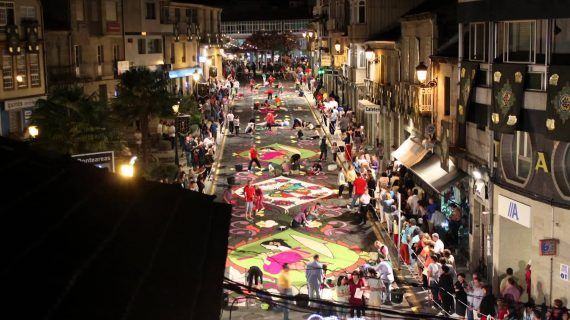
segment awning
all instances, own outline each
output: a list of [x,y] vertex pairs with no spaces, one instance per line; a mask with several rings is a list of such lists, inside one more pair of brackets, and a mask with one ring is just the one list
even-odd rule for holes
[[409,138],[405,141],[404,141],[396,151],[392,152],[392,156],[402,163],[405,167],[410,168],[414,165],[422,160],[428,151],[419,143],[415,142],[412,138]]
[[432,154],[432,155],[423,160],[410,168],[410,170],[428,185],[437,192],[441,193],[445,191],[447,187],[466,176],[464,172],[456,168],[452,161],[448,159],[450,171],[448,172],[441,168],[440,158],[438,155]]

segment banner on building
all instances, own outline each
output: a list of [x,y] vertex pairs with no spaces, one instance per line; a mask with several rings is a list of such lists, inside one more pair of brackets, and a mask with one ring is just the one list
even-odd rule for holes
[[515,64],[496,64],[494,67],[492,93],[491,129],[498,132],[507,133],[515,133],[517,125],[520,119],[520,112],[524,105],[524,80],[527,66]]
[[333,65],[332,64],[332,58],[330,54],[326,54],[324,53],[322,54],[321,55],[321,67],[325,67]]
[[460,82],[460,95],[458,105],[458,109],[457,116],[459,123],[465,123],[470,106],[473,94],[473,89],[476,85],[476,76],[479,69],[479,63],[475,62],[465,61],[461,61]]
[[184,115],[182,116],[177,116],[175,120],[175,126],[178,133],[186,135],[190,132],[190,116],[188,115]]
[[106,169],[111,172],[115,172],[115,166],[114,151],[107,151],[105,152],[90,153],[84,154],[72,155],[71,157],[81,162],[88,164],[93,165],[97,167]]
[[546,135],[549,139],[561,141],[570,141],[570,66],[558,66],[554,65],[549,67],[549,75],[547,91],[546,122]]
[[509,198],[499,194],[498,199],[498,209],[499,215],[505,218],[528,228],[530,228],[531,224],[531,210],[530,206],[521,203]]

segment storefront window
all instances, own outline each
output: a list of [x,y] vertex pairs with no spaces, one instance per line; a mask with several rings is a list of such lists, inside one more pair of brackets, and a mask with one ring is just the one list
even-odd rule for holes
[[29,56],[30,78],[31,86],[33,87],[37,87],[41,86],[40,68],[39,65],[39,58],[38,54],[30,54]]
[[514,21],[502,22],[498,24],[497,51],[504,62],[535,63],[544,62],[545,57],[547,20],[529,20],[527,21]]
[[18,84],[18,88],[24,88],[28,87],[27,70],[26,60],[26,56],[22,54],[17,56],[16,59],[17,68],[16,69],[17,72],[16,77]]
[[532,160],[531,152],[532,152],[530,137],[527,132],[516,131],[516,142],[515,147],[516,149],[514,163],[515,161],[515,171],[518,178],[525,180],[529,176]]
[[570,199],[570,143],[559,142],[556,146],[553,152],[552,171],[555,184],[558,191],[566,200]]

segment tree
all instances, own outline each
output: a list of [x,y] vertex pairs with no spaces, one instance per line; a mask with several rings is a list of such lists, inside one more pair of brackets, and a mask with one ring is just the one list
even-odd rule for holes
[[97,100],[92,96],[86,96],[81,87],[59,87],[51,91],[47,99],[38,99],[37,106],[32,115],[32,123],[40,128],[40,134],[34,143],[46,149],[65,154],[87,153],[119,149],[121,145],[118,127],[111,114],[110,108],[106,102]]
[[140,67],[127,71],[121,75],[121,80],[118,86],[118,96],[114,102],[114,111],[125,124],[130,124],[134,121],[138,121],[140,125],[140,129],[142,136],[142,143],[141,148],[143,166],[148,164],[149,154],[149,122],[152,117],[161,116],[172,116],[172,105],[176,103],[175,97],[168,92],[168,79],[166,73],[160,70],[152,71],[144,67]]

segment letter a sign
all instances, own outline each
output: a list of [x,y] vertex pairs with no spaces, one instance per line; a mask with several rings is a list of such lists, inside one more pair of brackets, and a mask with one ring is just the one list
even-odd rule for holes
[[498,211],[500,215],[512,221],[522,225],[530,229],[531,219],[531,210],[529,206],[506,197],[499,194],[498,199]]

